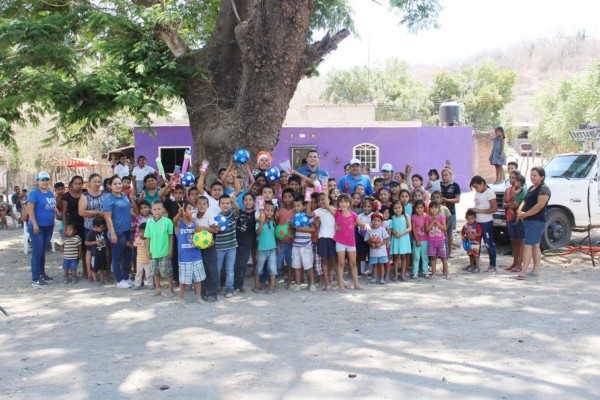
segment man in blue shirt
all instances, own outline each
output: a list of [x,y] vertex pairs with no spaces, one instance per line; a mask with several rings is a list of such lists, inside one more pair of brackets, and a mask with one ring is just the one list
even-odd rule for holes
[[327,171],[319,167],[320,158],[316,150],[310,150],[307,155],[306,160],[306,165],[301,166],[295,171],[308,177],[310,174],[315,173],[320,181],[323,178],[328,178],[329,176]]
[[366,195],[370,195],[374,193],[373,192],[371,182],[368,176],[361,174],[361,164],[360,160],[356,159],[352,159],[350,162],[351,166],[350,169],[350,173],[341,178],[338,184],[338,188],[342,193],[346,193],[351,195],[354,192],[356,185],[360,184],[364,186]]

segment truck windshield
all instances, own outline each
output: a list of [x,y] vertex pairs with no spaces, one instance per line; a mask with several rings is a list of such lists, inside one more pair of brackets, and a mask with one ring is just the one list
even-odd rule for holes
[[572,155],[558,156],[551,159],[545,167],[546,177],[554,178],[582,179],[587,177],[596,161],[596,155],[590,154],[583,154],[579,155]]

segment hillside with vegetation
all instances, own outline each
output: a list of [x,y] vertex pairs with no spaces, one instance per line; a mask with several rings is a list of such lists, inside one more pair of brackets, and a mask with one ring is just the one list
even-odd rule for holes
[[[513,129],[508,129],[509,135],[516,136],[524,129],[531,128],[529,139],[547,153],[577,148],[576,144],[569,141],[568,130],[578,128],[579,124],[591,121],[600,122],[600,101],[596,93],[600,92],[600,71],[597,66],[600,59],[600,39],[590,37],[582,32],[574,36],[557,35],[537,40],[526,40],[510,48],[488,50],[443,68],[429,65],[411,65],[410,61],[390,60],[370,68],[360,67],[331,71],[329,75],[303,80],[291,104],[291,108],[298,108],[305,104],[346,102],[350,103],[373,102],[379,105],[379,118],[398,118],[419,119],[426,124],[436,123],[437,107],[444,94],[434,93],[439,87],[440,77],[451,77],[464,86],[473,89],[484,99],[492,97],[481,95],[482,83],[475,74],[466,72],[493,66],[495,71],[513,71],[515,79],[509,90],[496,90],[491,92],[501,104],[498,114],[490,113],[488,123],[473,124],[478,129],[486,129],[498,122]],[[394,86],[391,91],[382,80],[387,71],[393,71],[387,76]],[[467,91],[463,91],[465,99],[456,99],[468,103]],[[369,79],[367,88],[365,79]]]

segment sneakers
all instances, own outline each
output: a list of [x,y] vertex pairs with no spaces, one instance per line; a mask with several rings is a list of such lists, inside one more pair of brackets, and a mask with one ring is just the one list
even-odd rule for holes
[[127,279],[126,281],[129,285],[130,286],[134,286],[134,281],[130,279]]
[[225,296],[225,298],[232,298],[233,296],[233,291],[231,290],[227,290]]
[[41,279],[42,279],[46,282],[51,282],[55,279],[45,274],[43,275],[42,275]]
[[148,285],[145,287],[149,290],[155,290],[155,286],[153,285]]
[[313,284],[309,286],[308,290],[309,292],[313,292],[317,291],[317,289],[316,285]]
[[140,286],[135,286],[134,285],[133,290],[141,290],[142,287]]
[[291,291],[299,292],[301,290],[301,286],[297,284],[294,284],[291,289],[293,290]]
[[69,276],[65,276],[63,280],[64,285],[65,284],[69,284],[71,281],[71,277]]
[[130,288],[130,284],[126,281],[125,280],[121,280],[117,285],[118,288]]
[[48,284],[49,283],[42,279],[40,279],[32,281],[32,286],[47,286]]

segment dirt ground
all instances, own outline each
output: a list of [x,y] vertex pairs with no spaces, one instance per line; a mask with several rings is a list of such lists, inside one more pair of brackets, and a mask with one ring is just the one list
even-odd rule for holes
[[[596,399],[600,398],[600,292],[597,287],[600,267],[593,268],[588,258],[578,253],[568,258],[550,257],[544,260],[541,279],[522,282],[512,279],[513,274],[467,274],[459,271],[468,262],[460,249],[450,263],[451,279],[420,280],[382,286],[366,284],[365,292],[289,292],[280,287],[274,295],[248,293],[212,304],[194,304],[180,305],[176,299],[154,298],[148,290],[134,291],[113,286],[93,287],[86,283],[63,285],[61,279],[60,253],[48,253],[48,272],[60,281],[39,289],[30,285],[29,258],[22,253],[22,237],[18,231],[0,232],[0,304],[10,313],[9,317],[0,316],[0,398],[13,399],[266,399],[402,399]],[[506,266],[510,258],[501,255],[498,265]]]

